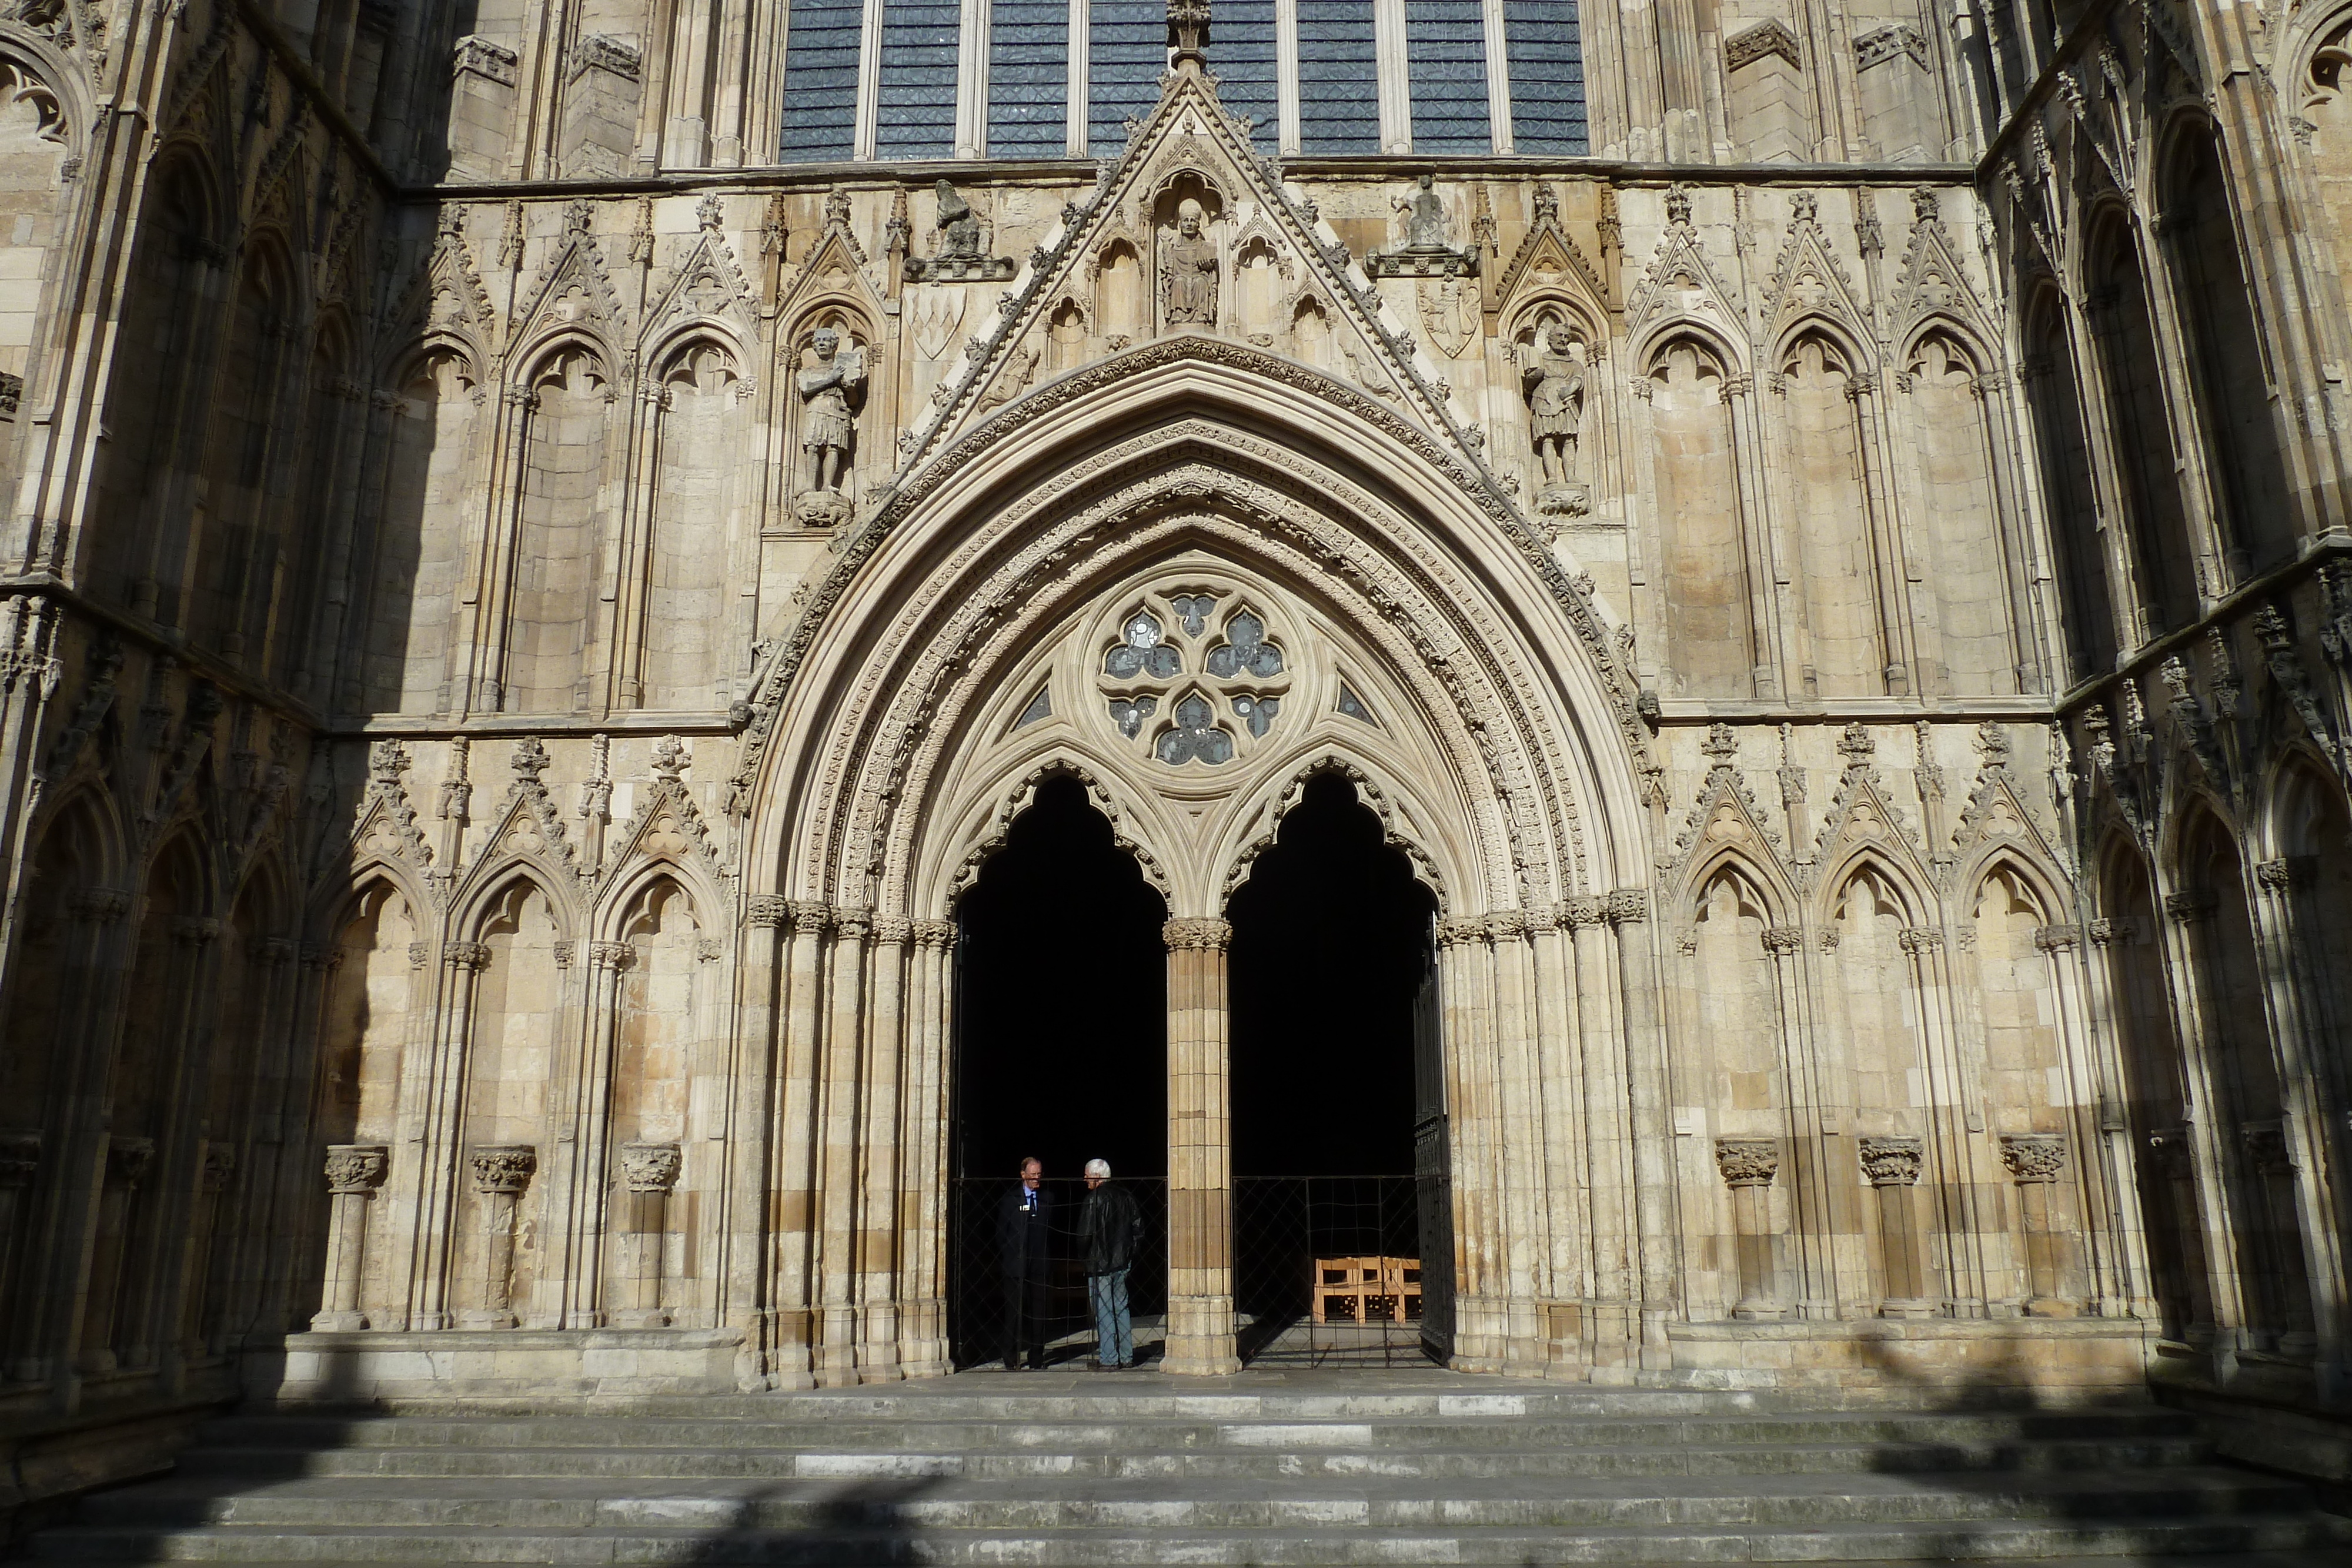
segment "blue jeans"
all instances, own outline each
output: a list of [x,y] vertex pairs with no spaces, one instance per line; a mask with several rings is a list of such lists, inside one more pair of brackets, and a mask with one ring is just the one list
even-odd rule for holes
[[1087,1276],[1088,1293],[1098,1343],[1098,1361],[1105,1366],[1132,1364],[1134,1358],[1128,1288],[1128,1270]]

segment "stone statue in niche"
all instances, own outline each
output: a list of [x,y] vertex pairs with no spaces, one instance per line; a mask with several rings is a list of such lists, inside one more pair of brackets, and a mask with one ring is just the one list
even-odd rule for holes
[[909,257],[904,265],[907,279],[917,282],[1000,281],[1013,277],[1018,267],[1011,257],[991,257],[982,253],[982,224],[979,215],[944,177],[937,182],[936,252],[930,258]]
[[1163,323],[1171,326],[1189,324],[1213,328],[1217,319],[1219,260],[1215,243],[1203,233],[1205,213],[1199,201],[1189,198],[1180,204],[1175,232],[1162,236],[1160,258],[1160,285]]
[[1538,465],[1538,510],[1551,515],[1581,516],[1590,509],[1590,492],[1578,475],[1580,430],[1586,399],[1586,369],[1579,344],[1567,325],[1554,321],[1522,352],[1521,379],[1529,409],[1531,439]]
[[1442,196],[1434,190],[1434,175],[1423,173],[1410,196],[1392,198],[1391,205],[1404,215],[1405,239],[1402,246],[1370,255],[1363,261],[1369,277],[1457,277],[1476,273],[1477,251],[1455,249],[1449,243],[1450,223]]
[[814,334],[795,384],[803,406],[800,444],[807,458],[806,487],[795,507],[803,521],[822,526],[845,519],[850,505],[840,490],[855,443],[856,405],[861,401],[866,377],[862,352],[854,345],[844,345],[836,329],[821,327]]

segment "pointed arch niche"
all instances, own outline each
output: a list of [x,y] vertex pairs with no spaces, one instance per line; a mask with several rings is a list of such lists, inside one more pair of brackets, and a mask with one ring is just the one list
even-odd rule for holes
[[1870,386],[1838,336],[1813,329],[1796,334],[1783,350],[1773,387],[1781,395],[1796,524],[1792,536],[1801,542],[1808,638],[1801,680],[1806,694],[1835,698],[1908,691],[1907,662],[1889,634],[1897,619],[1889,613],[1888,594],[1899,579],[1899,563],[1890,563],[1874,517],[1873,472],[1877,465],[1863,414]]
[[1682,694],[1698,696],[1754,695],[1760,646],[1751,602],[1754,565],[1748,559],[1736,400],[1748,382],[1709,340],[1686,333],[1672,336],[1650,352],[1637,391],[1647,403],[1652,434],[1657,537],[1666,614],[1666,659]]
[[727,589],[744,501],[744,455],[754,448],[740,360],[730,343],[700,336],[674,348],[662,363],[656,393],[640,413],[652,425],[651,439],[638,444],[652,458],[639,483],[638,512],[646,520],[626,574],[638,602],[624,609],[623,623],[633,628],[638,667],[623,674],[615,705],[658,710],[709,710],[722,706],[719,665],[735,621]]

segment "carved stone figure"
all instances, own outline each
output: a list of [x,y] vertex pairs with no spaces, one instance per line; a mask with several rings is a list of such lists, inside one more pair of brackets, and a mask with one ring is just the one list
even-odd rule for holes
[[982,253],[982,223],[977,213],[947,179],[936,182],[937,207],[935,229],[938,238],[936,253],[929,258],[908,257],[905,265],[908,280],[940,282],[1005,280],[1013,277],[1018,266],[1012,258],[989,256]]
[[800,445],[808,457],[806,492],[813,496],[838,496],[855,438],[856,403],[861,395],[866,376],[862,355],[854,346],[845,348],[836,330],[824,327],[813,335],[810,350],[814,362],[806,364],[796,379],[796,388],[804,406]]
[[1407,232],[1406,249],[1413,251],[1440,251],[1446,250],[1450,225],[1443,201],[1433,189],[1433,174],[1424,173],[1418,177],[1415,191],[1410,197],[1400,200],[1396,205],[1406,214]]
[[1160,284],[1163,322],[1168,325],[1194,324],[1212,327],[1217,319],[1219,263],[1216,244],[1203,234],[1204,213],[1200,202],[1187,198],[1179,208],[1176,232],[1162,238],[1160,260]]
[[1552,513],[1582,513],[1589,506],[1589,491],[1578,479],[1578,450],[1585,398],[1585,368],[1570,331],[1557,322],[1544,331],[1524,357],[1521,369],[1522,386],[1529,406],[1531,440],[1538,468],[1538,509]]
[[981,223],[975,213],[946,178],[937,181],[938,213],[936,225],[940,240],[938,257],[942,260],[966,260],[979,257],[981,243]]
[[1435,190],[1433,174],[1423,173],[1410,195],[1392,199],[1391,205],[1404,215],[1406,235],[1402,246],[1372,253],[1363,261],[1368,273],[1373,277],[1456,277],[1475,274],[1477,263],[1476,251],[1457,249],[1449,244],[1450,223],[1443,199]]

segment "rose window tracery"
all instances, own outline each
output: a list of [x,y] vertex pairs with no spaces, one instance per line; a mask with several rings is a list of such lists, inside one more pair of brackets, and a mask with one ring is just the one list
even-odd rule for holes
[[1177,768],[1212,768],[1231,762],[1251,743],[1265,737],[1278,720],[1289,682],[1287,660],[1264,613],[1228,592],[1189,587],[1152,593],[1126,611],[1097,667],[1104,713],[1123,740],[1144,745],[1160,764]]

